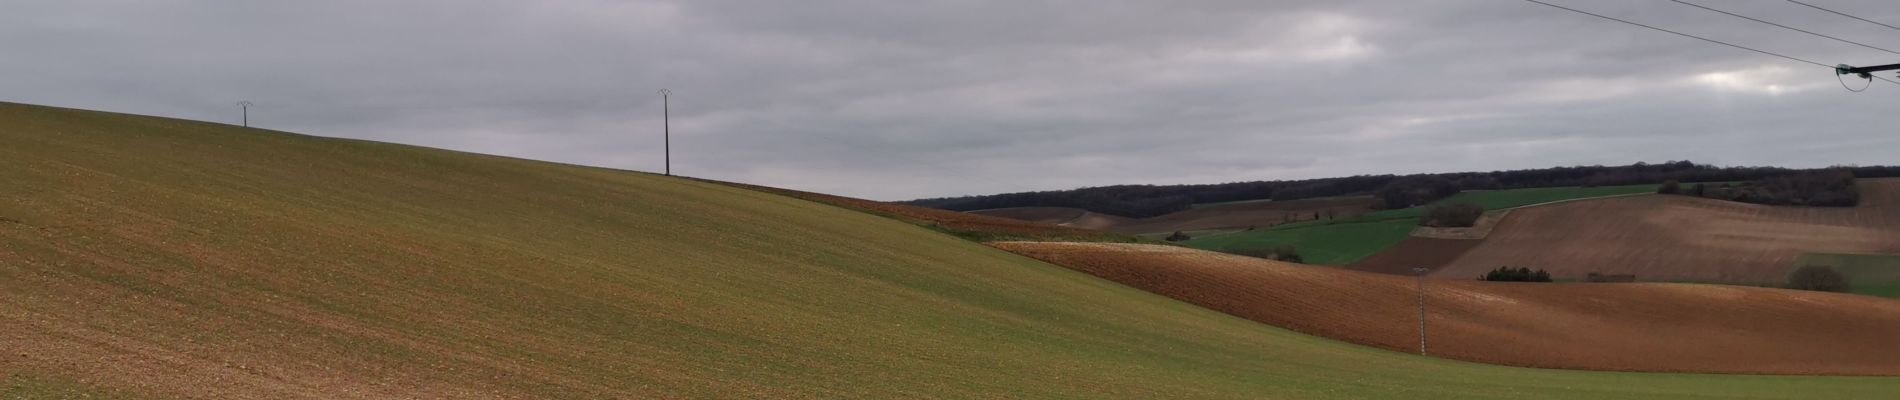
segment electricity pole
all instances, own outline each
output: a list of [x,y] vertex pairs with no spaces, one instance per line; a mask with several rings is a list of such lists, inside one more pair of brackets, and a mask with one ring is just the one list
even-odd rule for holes
[[1867,79],[1872,72],[1879,72],[1900,69],[1900,64],[1895,64],[1861,67],[1855,67],[1844,64],[1840,64],[1836,68],[1837,75],[1853,74]]
[[1425,287],[1425,274],[1431,270],[1428,268],[1419,267],[1410,269],[1417,274],[1417,307],[1419,315],[1419,349],[1420,355],[1427,355],[1426,328],[1426,314],[1424,293]]
[[671,176],[670,169],[670,98],[671,90],[662,88],[658,93],[663,97],[663,129],[665,161],[665,176]]
[[249,101],[241,101],[236,104],[241,107],[241,111],[242,115],[241,123],[243,127],[248,127],[248,108],[254,104]]

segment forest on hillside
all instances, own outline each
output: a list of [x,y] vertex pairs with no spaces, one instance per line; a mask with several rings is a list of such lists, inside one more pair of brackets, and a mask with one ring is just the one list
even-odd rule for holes
[[1795,169],[1776,167],[1725,167],[1682,161],[1640,163],[1618,166],[1576,166],[1515,170],[1397,175],[1364,175],[1330,178],[1177,185],[1120,185],[1049,191],[1025,192],[911,200],[903,203],[958,211],[1031,206],[1080,208],[1095,212],[1131,217],[1151,217],[1188,209],[1192,204],[1259,199],[1288,200],[1351,195],[1380,195],[1382,207],[1401,209],[1461,190],[1490,190],[1547,187],[1659,184],[1667,181],[1688,182],[1729,182],[1758,180],[1820,170],[1845,170],[1860,178],[1900,176],[1900,166],[1844,166],[1816,169]]

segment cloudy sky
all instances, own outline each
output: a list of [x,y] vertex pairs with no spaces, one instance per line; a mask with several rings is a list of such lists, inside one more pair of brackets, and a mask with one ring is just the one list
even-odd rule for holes
[[[237,123],[239,99],[254,101],[252,123],[265,128],[646,171],[661,170],[661,88],[672,89],[675,173],[887,200],[1132,183],[1206,183],[1384,173],[1441,172],[1686,159],[1714,164],[1805,166],[1900,163],[1900,85],[1877,82],[1864,93],[1847,92],[1829,69],[1622,24],[1517,0],[1352,2],[1036,0],[584,1],[76,1],[0,0],[0,100]],[[1665,1],[1545,1],[1832,65],[1900,63],[1900,55],[1815,37]],[[1900,31],[1777,0],[1693,2],[1880,47],[1900,50]],[[1900,25],[1900,6],[1889,1],[1803,0],[1869,19]]]

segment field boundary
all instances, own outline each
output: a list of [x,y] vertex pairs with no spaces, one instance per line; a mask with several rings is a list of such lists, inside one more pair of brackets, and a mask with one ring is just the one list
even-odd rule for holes
[[1410,235],[1414,237],[1462,240],[1481,240],[1487,237],[1512,211],[1520,209],[1552,205],[1571,202],[1635,196],[1651,195],[1655,193],[1631,193],[1560,200],[1533,204],[1488,211],[1471,227],[1440,228],[1436,227],[1417,227]]

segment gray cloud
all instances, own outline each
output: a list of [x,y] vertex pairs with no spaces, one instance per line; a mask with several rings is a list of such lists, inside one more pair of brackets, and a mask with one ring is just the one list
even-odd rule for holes
[[[676,173],[881,199],[1045,189],[1124,183],[1192,183],[1689,159],[1702,162],[1802,166],[1891,163],[1900,138],[1890,127],[1899,86],[1881,83],[1864,93],[1848,93],[1822,68],[1515,1],[1348,2],[1162,1],[562,1],[356,1],[311,2],[13,1],[0,16],[0,90],[5,100],[234,122],[236,100],[255,100],[254,123],[269,128],[648,171],[660,170],[658,88],[673,88]],[[1900,57],[1660,1],[1570,1],[1562,4],[1827,63],[1900,63]],[[1708,5],[1878,45],[1900,38],[1899,32],[1775,0]],[[1883,2],[1838,0],[1820,4],[1877,20],[1900,22],[1900,9]]]

